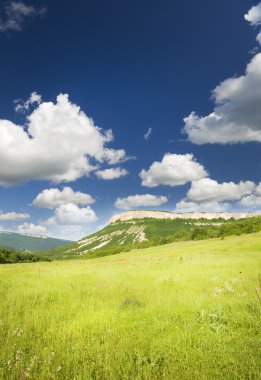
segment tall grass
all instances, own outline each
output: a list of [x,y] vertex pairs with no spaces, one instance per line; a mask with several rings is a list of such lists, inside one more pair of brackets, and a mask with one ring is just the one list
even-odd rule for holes
[[0,266],[0,379],[113,379],[261,379],[260,330],[261,306],[255,292],[260,271],[261,233],[250,235],[214,240],[176,243],[98,259],[41,263],[4,265]]

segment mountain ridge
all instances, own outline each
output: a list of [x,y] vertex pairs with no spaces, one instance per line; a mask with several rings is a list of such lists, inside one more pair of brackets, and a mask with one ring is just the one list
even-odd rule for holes
[[24,250],[30,252],[39,252],[46,251],[60,247],[64,245],[67,245],[71,243],[71,241],[62,239],[52,238],[44,235],[40,235],[26,234],[7,231],[0,231],[0,246],[13,249],[20,250]]
[[227,220],[232,219],[240,219],[251,218],[257,216],[261,216],[261,212],[243,212],[245,213],[239,212],[210,212],[192,212],[182,213],[162,211],[146,210],[129,210],[124,212],[113,215],[108,223],[114,223],[118,221],[124,221],[134,219],[154,218],[157,219],[206,219],[210,220],[215,219],[219,219],[219,218]]

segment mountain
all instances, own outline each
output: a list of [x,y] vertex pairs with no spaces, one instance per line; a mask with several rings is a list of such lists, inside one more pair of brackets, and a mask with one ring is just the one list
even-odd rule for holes
[[19,250],[25,250],[31,252],[35,252],[48,251],[61,246],[67,245],[72,242],[68,240],[64,240],[38,235],[33,235],[16,233],[10,232],[0,231],[0,246],[5,247],[11,248]]
[[95,233],[69,245],[55,249],[48,253],[51,257],[61,259],[81,257],[91,258],[100,256],[104,256],[130,250],[134,248],[141,248],[169,243],[170,242],[186,240],[198,240],[210,238],[223,238],[230,235],[238,235],[245,233],[257,232],[261,230],[261,216],[258,214],[231,214],[227,213],[199,214],[181,214],[153,211],[129,211],[114,216],[106,227]]

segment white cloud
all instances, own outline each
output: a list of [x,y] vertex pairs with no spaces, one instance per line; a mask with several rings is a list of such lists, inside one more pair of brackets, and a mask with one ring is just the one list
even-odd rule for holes
[[3,11],[4,17],[0,19],[0,32],[22,31],[25,23],[37,16],[43,16],[46,12],[46,8],[37,8],[31,5],[27,5],[21,1],[9,1],[4,4]]
[[34,110],[28,118],[28,127],[18,126],[7,120],[0,120],[0,185],[7,186],[30,180],[50,180],[57,183],[67,181],[73,181],[87,174],[98,167],[92,165],[89,160],[100,162],[106,161],[113,164],[126,159],[125,151],[109,149],[104,146],[113,140],[112,130],[104,131],[94,125],[93,121],[76,105],[70,102],[67,94],[62,94],[57,97],[57,103],[47,102],[41,103],[38,108]]
[[[220,83],[213,92],[213,96],[215,103],[214,111],[206,116],[199,116],[194,112],[184,119],[185,125],[183,131],[188,135],[188,139],[193,143],[201,145],[207,143],[219,143],[223,144],[232,143],[241,143],[254,141],[261,142],[261,126],[260,122],[261,118],[261,53],[257,53],[247,66],[245,74],[241,76],[229,78]],[[261,25],[261,2],[257,5],[252,7],[244,17],[253,26],[257,26]],[[256,39],[261,46],[261,32],[259,32]]]
[[20,233],[27,234],[44,235],[46,234],[47,228],[44,226],[40,225],[36,225],[32,223],[25,223],[23,224],[18,226],[18,232]]
[[89,205],[95,203],[94,199],[91,195],[77,191],[75,193],[72,188],[68,187],[64,187],[62,191],[56,188],[46,189],[37,195],[33,202],[33,206],[46,208],[53,209],[58,207],[69,203],[73,203],[77,205]]
[[261,24],[261,1],[258,5],[254,6],[249,10],[247,14],[244,15],[245,20],[247,20],[252,26],[256,26]]
[[245,75],[238,77],[228,79],[223,82],[213,91],[213,96],[216,104],[214,112],[204,117],[200,117],[194,112],[184,119],[185,123],[184,132],[188,134],[188,138],[191,142],[196,144],[215,143],[240,143],[254,141],[261,142],[261,52],[253,57],[252,61],[248,64]]
[[95,213],[90,206],[80,208],[76,204],[70,203],[68,204],[63,204],[56,208],[54,212],[54,216],[48,219],[47,224],[74,225],[79,225],[93,222],[97,221],[97,217]]
[[257,208],[261,208],[261,196],[256,196],[252,194],[252,195],[247,196],[242,199],[239,204],[244,207],[246,208],[253,209]]
[[261,197],[261,181],[257,186],[255,190],[255,195]]
[[144,139],[147,141],[150,137],[152,133],[153,129],[151,128],[147,129],[149,130],[144,134]]
[[39,105],[42,101],[42,96],[35,92],[32,92],[28,100],[24,102],[16,99],[14,103],[16,104],[15,108],[16,112],[24,112],[28,111],[31,105]]
[[[125,150],[121,149],[117,150],[111,149],[104,149],[104,151],[102,155],[103,159],[107,161],[110,165],[113,165],[122,162],[126,162],[124,161],[134,158],[132,157],[127,157],[126,154]],[[113,137],[112,138],[113,140]]]
[[227,182],[219,183],[216,181],[209,178],[205,178],[195,182],[192,182],[191,187],[187,193],[187,197],[191,200],[197,202],[225,201],[240,200],[243,196],[251,194],[255,187],[255,185],[253,182],[249,181],[244,182],[242,181],[237,184],[233,182]]
[[[246,15],[245,13],[245,20],[247,20],[252,26],[256,27],[261,25],[261,2],[257,5],[252,7]],[[261,45],[261,32],[259,32],[256,38],[257,42]]]
[[59,238],[76,240],[86,235],[88,230],[88,225],[94,222],[98,219],[94,211],[91,207],[78,207],[81,206],[86,206],[95,202],[94,198],[90,195],[85,193],[74,191],[69,187],[65,187],[61,190],[56,188],[46,189],[37,195],[33,202],[33,206],[54,209],[53,216],[41,223],[48,227],[48,234],[51,236],[55,236]]
[[252,194],[247,196],[243,197],[239,203],[240,206],[251,209],[261,208],[261,182],[260,182],[255,189]]
[[118,208],[121,209],[127,210],[128,209],[140,207],[159,206],[167,202],[168,198],[164,196],[153,195],[149,194],[146,194],[142,195],[137,195],[129,196],[125,198],[117,198],[117,199],[114,205]]
[[140,173],[140,176],[142,180],[142,186],[155,187],[160,185],[164,185],[175,186],[182,185],[186,183],[191,181],[195,181],[207,176],[207,172],[201,164],[197,163],[192,154],[187,154],[183,155],[166,153],[161,162],[154,162],[147,171],[143,169]]
[[223,212],[228,210],[230,206],[228,203],[224,203],[215,201],[213,201],[202,203],[198,203],[191,201],[187,199],[182,200],[176,204],[176,208],[175,211],[178,212]]
[[110,168],[103,170],[99,170],[95,172],[96,176],[100,179],[107,180],[111,180],[119,178],[127,175],[128,173],[128,171],[119,167],[114,167],[116,168]]
[[30,218],[30,215],[26,213],[18,213],[14,212],[4,213],[0,211],[0,221],[14,221],[19,220],[26,219]]
[[209,178],[204,178],[198,181],[192,182],[191,187],[187,193],[187,197],[176,204],[176,211],[196,212],[201,211],[219,212],[228,210],[231,206],[228,202],[231,201],[238,201],[243,197],[249,195],[254,191],[256,186],[253,182],[249,181],[241,181],[237,184],[233,182],[229,182],[219,183],[216,181]]
[[259,32],[256,38],[257,42],[261,45],[261,32]]

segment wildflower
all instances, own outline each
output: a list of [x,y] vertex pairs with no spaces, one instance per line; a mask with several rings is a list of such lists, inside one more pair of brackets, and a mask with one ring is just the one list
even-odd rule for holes
[[225,289],[229,292],[234,292],[234,290],[232,286],[226,284],[225,287]]
[[30,370],[28,367],[27,369],[24,373],[24,375],[27,379],[30,375]]
[[22,352],[19,348],[16,352],[15,358],[17,362],[20,360],[22,353]]
[[214,292],[217,293],[222,293],[224,290],[221,288],[214,288]]
[[7,365],[8,371],[11,371],[12,367],[12,361],[10,360],[8,360]]
[[234,290],[232,286],[229,282],[225,282],[224,287],[224,291],[230,292],[234,292]]
[[212,295],[215,297],[219,297],[224,291],[225,290],[221,288],[217,288],[217,287],[213,289],[213,291]]
[[59,365],[57,368],[57,372],[61,371],[62,367]]
[[20,328],[16,328],[13,332],[13,336],[21,336],[23,334],[23,330]]

